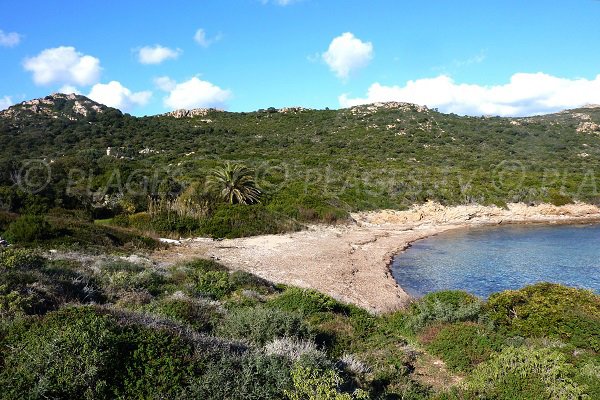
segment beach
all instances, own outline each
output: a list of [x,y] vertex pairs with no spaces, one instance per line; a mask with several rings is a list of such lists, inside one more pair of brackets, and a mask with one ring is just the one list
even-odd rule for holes
[[600,208],[594,205],[574,204],[559,206],[544,204],[532,206],[520,203],[510,204],[506,207],[471,205],[448,207],[433,202],[429,202],[404,211],[386,210],[351,214],[353,220],[348,224],[328,225],[311,225],[302,231],[277,235],[266,235],[244,238],[217,240],[206,238],[187,239],[153,254],[154,260],[166,264],[196,258],[207,258],[216,260],[234,270],[244,270],[276,283],[288,284],[321,291],[341,301],[354,304],[376,313],[385,313],[406,307],[412,299],[395,281],[389,267],[393,257],[408,247],[412,242],[447,231],[475,226],[517,223],[543,223],[547,224],[593,222],[600,222]]

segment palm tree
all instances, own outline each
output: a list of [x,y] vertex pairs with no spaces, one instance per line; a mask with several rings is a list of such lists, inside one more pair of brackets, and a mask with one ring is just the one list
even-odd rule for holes
[[254,180],[254,171],[243,165],[237,164],[232,164],[227,162],[225,166],[213,169],[207,180],[209,189],[213,190],[225,201],[231,204],[247,204],[258,203],[261,193]]

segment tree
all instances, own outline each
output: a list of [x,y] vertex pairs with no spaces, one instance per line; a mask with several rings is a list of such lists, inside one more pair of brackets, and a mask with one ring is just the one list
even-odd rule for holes
[[220,198],[231,204],[250,204],[260,202],[261,193],[254,180],[254,171],[243,165],[239,164],[232,164],[228,162],[224,166],[213,169],[207,180],[208,187],[216,192]]

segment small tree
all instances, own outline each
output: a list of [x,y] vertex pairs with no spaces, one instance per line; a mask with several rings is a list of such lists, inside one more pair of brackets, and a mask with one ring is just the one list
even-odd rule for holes
[[254,171],[243,165],[237,164],[232,164],[228,162],[225,166],[213,169],[207,180],[208,188],[215,191],[221,199],[231,204],[250,204],[260,202],[261,193],[254,179]]

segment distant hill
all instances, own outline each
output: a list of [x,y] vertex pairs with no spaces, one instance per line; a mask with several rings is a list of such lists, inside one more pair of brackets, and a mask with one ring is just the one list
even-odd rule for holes
[[[410,103],[380,103],[335,110],[312,110],[300,108],[268,109],[244,113],[225,112],[213,109],[181,110],[158,116],[137,118],[94,102],[82,96],[56,94],[19,104],[0,113],[0,162],[12,166],[25,158],[45,158],[53,162],[76,163],[102,177],[109,167],[118,166],[126,171],[138,168],[161,168],[171,170],[182,181],[202,180],[208,170],[226,160],[239,161],[255,168],[265,190],[272,194],[285,193],[297,197],[300,191],[326,197],[350,209],[401,208],[430,199],[449,204],[476,202],[501,204],[512,201],[595,202],[599,201],[597,176],[600,172],[600,108],[593,106],[548,115],[522,118],[469,117],[446,114]],[[12,185],[6,172],[0,185]],[[98,178],[93,183],[100,185],[103,179]]]

